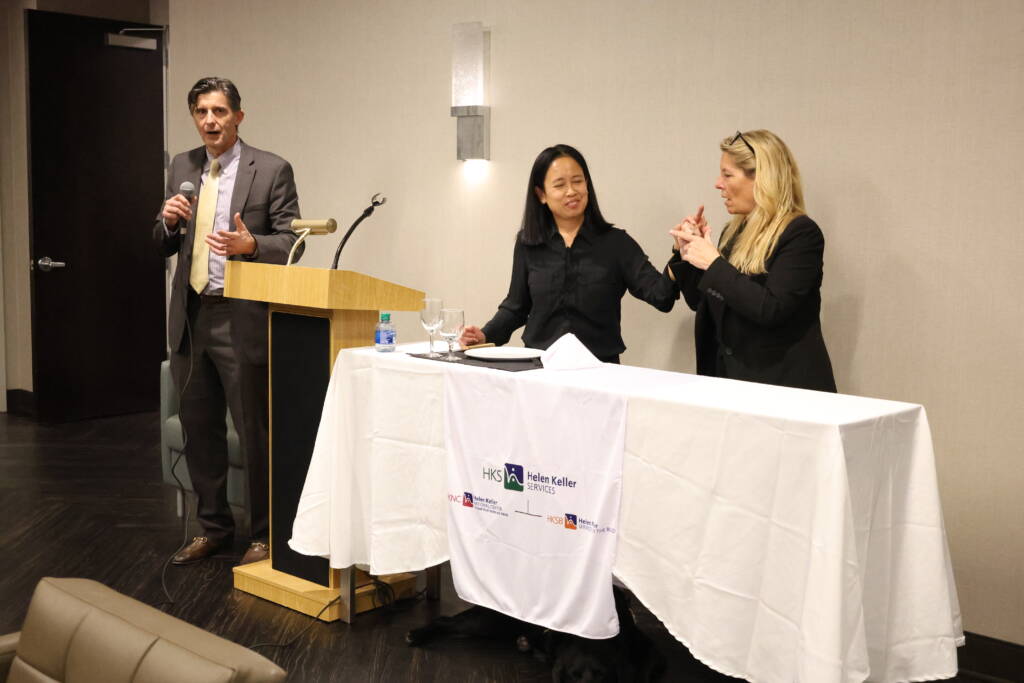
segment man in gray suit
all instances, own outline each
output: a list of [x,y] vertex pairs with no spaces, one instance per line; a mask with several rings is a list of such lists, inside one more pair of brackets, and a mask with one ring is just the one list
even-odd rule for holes
[[[268,349],[266,304],[223,297],[225,261],[230,259],[284,264],[296,237],[289,224],[300,215],[292,168],[283,158],[247,145],[238,138],[238,128],[244,117],[237,88],[226,78],[202,78],[188,93],[188,107],[204,146],[175,156],[168,171],[167,197],[153,231],[156,242],[163,256],[179,255],[170,296],[168,324],[171,372],[180,395],[180,416],[185,435],[185,458],[198,501],[198,520],[204,532],[174,556],[174,564],[190,564],[232,547],[235,525],[226,494],[228,464],[225,412],[228,406],[240,439],[248,477],[250,544],[241,563],[265,560],[268,554]],[[186,197],[178,191],[185,180],[198,189],[198,201]]]

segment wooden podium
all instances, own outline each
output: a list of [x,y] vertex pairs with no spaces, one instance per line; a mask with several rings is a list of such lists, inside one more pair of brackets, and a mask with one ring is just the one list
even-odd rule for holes
[[[425,293],[354,272],[238,261],[227,261],[224,296],[268,303],[270,395],[270,559],[234,568],[234,587],[290,608],[330,622],[339,619],[349,622],[356,613],[374,608],[376,588],[365,573],[354,568],[331,569],[326,559],[296,554],[287,544],[313,449],[334,360],[342,348],[372,345],[380,311],[420,310]],[[391,586],[396,598],[410,596],[415,590],[415,574],[400,574],[377,578]],[[341,595],[341,599],[326,609],[323,608]]]

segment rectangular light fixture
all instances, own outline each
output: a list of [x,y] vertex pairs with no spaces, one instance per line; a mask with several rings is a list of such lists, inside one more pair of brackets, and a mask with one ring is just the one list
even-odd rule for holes
[[490,35],[481,22],[467,22],[453,25],[452,88],[451,115],[457,118],[457,156],[458,160],[479,159],[489,159],[489,108],[487,101]]

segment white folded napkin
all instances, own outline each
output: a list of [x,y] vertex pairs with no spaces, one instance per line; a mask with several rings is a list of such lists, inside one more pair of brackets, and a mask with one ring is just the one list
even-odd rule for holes
[[540,357],[544,368],[558,370],[575,370],[599,367],[603,364],[584,346],[574,334],[567,333],[554,342]]

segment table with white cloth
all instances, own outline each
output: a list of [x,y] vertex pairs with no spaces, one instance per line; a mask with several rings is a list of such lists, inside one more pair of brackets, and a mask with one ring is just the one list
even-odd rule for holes
[[755,681],[907,681],[951,678],[957,671],[956,647],[963,644],[961,618],[941,512],[930,429],[920,405],[786,388],[611,364],[587,370],[507,372],[409,357],[426,347],[409,345],[394,353],[377,353],[372,348],[343,350],[337,357],[290,545],[297,552],[329,558],[332,568],[366,563],[374,575],[413,571],[441,564],[449,558],[444,402],[447,373],[498,373],[500,381],[535,386],[553,383],[626,397],[627,405],[621,505],[613,573],[700,660],[722,673]]

